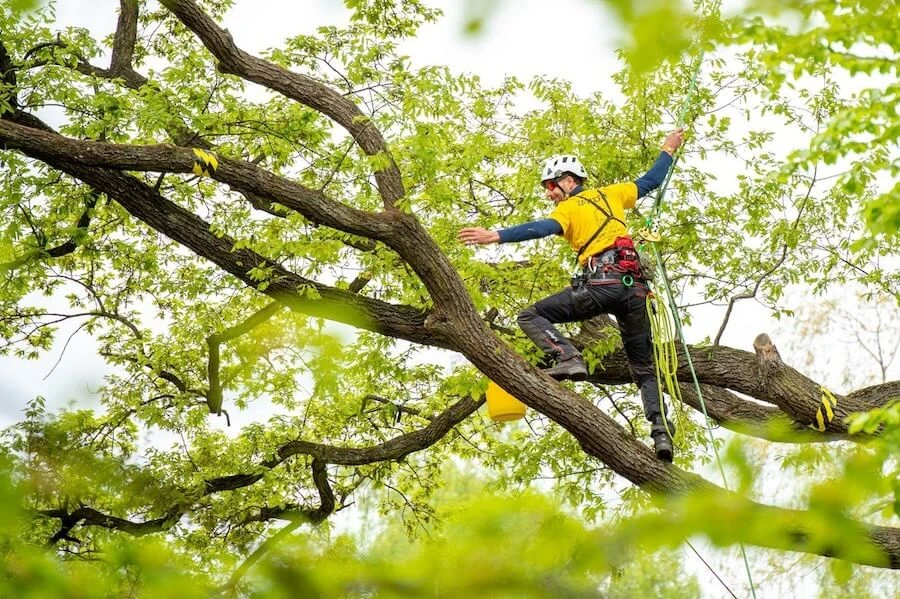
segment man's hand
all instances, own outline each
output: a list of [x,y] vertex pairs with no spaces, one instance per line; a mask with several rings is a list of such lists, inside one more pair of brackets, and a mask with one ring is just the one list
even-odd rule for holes
[[663,146],[661,150],[673,155],[683,143],[684,135],[684,128],[679,128],[671,132],[666,136]]
[[489,230],[481,227],[462,228],[456,237],[459,241],[467,245],[486,244],[499,243],[500,237],[498,232]]

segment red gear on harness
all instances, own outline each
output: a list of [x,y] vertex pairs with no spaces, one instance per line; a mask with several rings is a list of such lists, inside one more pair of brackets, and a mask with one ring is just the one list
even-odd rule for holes
[[615,239],[613,248],[615,249],[616,266],[626,272],[630,273],[636,277],[642,277],[640,258],[633,241],[630,236],[620,236]]

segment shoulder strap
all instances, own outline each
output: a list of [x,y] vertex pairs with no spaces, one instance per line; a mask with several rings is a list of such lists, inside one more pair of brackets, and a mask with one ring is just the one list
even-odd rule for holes
[[594,206],[598,211],[606,217],[603,222],[593,234],[581,247],[577,252],[575,260],[579,260],[581,255],[584,251],[596,238],[605,228],[612,219],[627,227],[626,223],[613,215],[608,199],[600,189],[596,189],[606,206],[605,210],[597,203],[587,197],[579,195],[575,196],[588,202]]

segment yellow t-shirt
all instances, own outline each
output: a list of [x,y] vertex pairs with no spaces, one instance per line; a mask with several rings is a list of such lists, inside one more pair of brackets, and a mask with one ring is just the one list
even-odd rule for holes
[[597,189],[587,189],[559,203],[549,217],[559,223],[563,231],[563,236],[576,253],[591,238],[608,217],[587,200],[591,200],[612,215],[603,229],[591,242],[579,256],[579,264],[585,265],[589,257],[611,247],[617,237],[627,235],[627,229],[623,223],[625,219],[624,210],[634,208],[638,191],[635,182],[613,184]]

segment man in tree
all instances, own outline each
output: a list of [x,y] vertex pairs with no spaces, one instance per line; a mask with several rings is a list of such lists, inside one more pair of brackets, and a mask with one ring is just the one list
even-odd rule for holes
[[562,235],[575,252],[581,271],[571,286],[530,306],[518,315],[518,325],[556,364],[544,371],[555,379],[583,380],[587,375],[587,368],[579,351],[554,327],[555,323],[582,321],[606,313],[616,317],[634,381],[639,387],[657,457],[672,462],[674,425],[665,419],[665,407],[660,397],[654,367],[650,326],[645,303],[648,290],[632,240],[628,235],[624,210],[635,206],[636,200],[659,187],[672,163],[672,154],[682,145],[684,130],[678,129],[667,135],[659,156],[648,172],[633,182],[616,184],[594,189],[585,189],[587,172],[575,155],[559,155],[549,158],[541,169],[541,184],[555,207],[549,218],[495,231],[479,227],[463,228],[457,238],[467,245],[516,242],[546,237],[553,234]]

